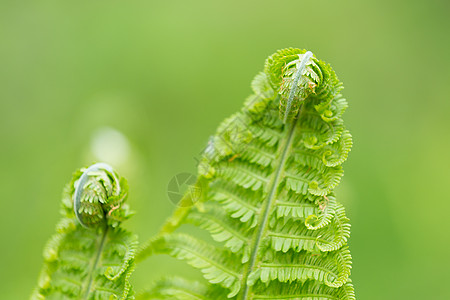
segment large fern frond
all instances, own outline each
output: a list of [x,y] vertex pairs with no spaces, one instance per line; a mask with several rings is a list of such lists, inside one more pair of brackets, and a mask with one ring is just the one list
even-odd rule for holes
[[128,206],[125,202],[128,189],[125,179],[120,179],[106,164],[96,164],[84,170],[75,173],[72,180],[65,189],[63,198],[61,211],[63,216],[56,229],[57,233],[51,238],[44,250],[44,265],[37,286],[31,299],[134,299],[129,279],[134,267],[134,258],[137,245],[137,237],[120,227],[120,223],[131,215]]
[[[268,58],[263,72],[257,75],[252,84],[254,94],[247,99],[242,109],[224,121],[210,140],[198,168],[198,179],[195,188],[201,191],[200,196],[187,192],[179,207],[157,236],[141,248],[138,259],[157,253],[165,253],[186,261],[192,266],[201,270],[206,281],[202,283],[190,283],[180,278],[160,280],[143,298],[164,299],[356,299],[350,278],[351,258],[347,243],[350,233],[350,226],[343,206],[336,199],[334,190],[343,175],[342,164],[346,159],[352,145],[351,137],[341,118],[348,104],[341,94],[342,85],[329,65],[318,59],[309,51],[289,48],[277,52]],[[193,224],[209,232],[216,244],[186,234],[173,232],[183,230],[182,224]]]

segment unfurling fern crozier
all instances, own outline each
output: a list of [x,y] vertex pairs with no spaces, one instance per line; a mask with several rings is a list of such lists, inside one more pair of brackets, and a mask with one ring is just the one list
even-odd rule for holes
[[[254,94],[247,99],[242,109],[224,121],[210,140],[199,165],[197,186],[202,192],[198,200],[187,194],[182,201],[189,203],[196,202],[193,207],[180,206],[158,235],[141,249],[138,260],[152,254],[165,253],[186,261],[203,272],[204,281],[192,283],[180,277],[166,278],[158,282],[142,297],[153,299],[355,299],[354,290],[350,280],[351,258],[347,243],[350,233],[350,226],[343,206],[337,201],[334,190],[343,175],[342,165],[351,149],[352,139],[341,118],[348,104],[341,94],[342,85],[329,65],[318,59],[309,51],[291,48],[278,51],[267,59],[264,71],[257,75],[252,84]],[[212,240],[203,240],[190,234],[183,233],[184,224],[192,224],[209,232]]]
[[121,222],[127,219],[131,214],[126,200],[128,189],[125,179],[119,177],[108,164],[98,163],[75,173],[72,180],[65,190],[62,205],[62,218],[56,229],[57,233],[50,239],[44,251],[44,265],[39,279],[38,286],[33,294],[31,299],[134,299],[129,279],[134,268],[134,256],[137,245],[137,237],[120,227]]

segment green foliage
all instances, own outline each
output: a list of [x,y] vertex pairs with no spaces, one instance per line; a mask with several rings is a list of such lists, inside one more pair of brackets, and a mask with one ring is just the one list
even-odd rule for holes
[[[160,234],[142,247],[136,259],[140,260],[149,255],[164,253],[185,261],[202,272],[206,281],[202,283],[191,282],[178,278],[167,278],[155,283],[152,289],[140,296],[146,299],[356,299],[350,278],[351,258],[347,243],[350,233],[350,226],[343,207],[336,199],[334,190],[343,175],[342,164],[346,159],[352,144],[351,136],[344,126],[342,116],[348,104],[340,93],[343,88],[330,66],[304,50],[284,48],[267,59],[264,71],[256,76],[252,84],[254,94],[249,97],[241,110],[224,121],[210,140],[199,163],[196,190],[201,189],[201,196],[187,192],[178,209],[165,225]],[[192,224],[209,232],[211,241],[181,232],[185,224]]]
[[107,166],[103,164],[95,164],[83,172],[77,170],[64,192],[61,211],[63,216],[56,228],[57,233],[50,239],[44,251],[44,266],[39,279],[38,286],[31,299],[134,299],[129,279],[134,267],[134,257],[137,244],[137,237],[120,227],[120,222],[130,217],[129,207],[125,202],[128,188],[125,179],[121,179]]
[[[178,277],[167,277],[155,282],[149,290],[140,294],[139,299],[298,299],[311,300],[328,299],[355,300],[355,294],[350,278],[351,258],[347,243],[350,233],[350,225],[343,206],[336,199],[334,190],[343,175],[342,163],[346,160],[352,145],[351,135],[345,128],[341,117],[348,104],[340,93],[342,86],[331,67],[313,56],[312,52],[296,49],[283,49],[267,59],[264,71],[257,75],[252,84],[253,94],[246,100],[243,108],[223,122],[208,143],[198,166],[198,178],[196,184],[187,191],[173,216],[169,218],[159,234],[142,246],[136,257],[137,262],[154,254],[166,254],[184,261],[203,272],[204,282],[194,282]],[[135,262],[136,237],[119,226],[131,215],[126,199],[128,186],[108,165],[99,163],[76,173],[65,191],[62,203],[62,219],[44,252],[45,264],[32,299],[135,299],[129,281]],[[186,234],[182,229],[188,225],[195,226],[207,232],[206,239],[197,234]]]

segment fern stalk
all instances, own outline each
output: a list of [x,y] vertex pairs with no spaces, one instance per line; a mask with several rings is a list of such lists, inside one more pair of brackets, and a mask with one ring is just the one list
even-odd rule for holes
[[[292,141],[296,127],[295,128],[296,118],[290,126],[286,126],[287,136],[284,141],[282,141],[280,149],[282,152],[279,161],[275,164],[278,166],[269,184],[270,191],[266,200],[264,200],[264,208],[261,214],[259,219],[258,224],[260,224],[251,244],[252,251],[250,261],[247,267],[246,273],[243,278],[244,283],[247,281],[248,277],[254,270],[258,252],[260,249],[261,240],[265,232],[267,232],[267,223],[270,211],[272,211],[273,203],[275,198],[282,174],[287,157],[288,149],[291,147]],[[248,294],[249,285],[244,285],[245,287],[243,294],[242,299],[246,299]]]

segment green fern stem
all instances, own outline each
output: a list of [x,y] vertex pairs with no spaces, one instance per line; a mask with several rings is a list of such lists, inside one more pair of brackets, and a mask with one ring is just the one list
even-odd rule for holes
[[109,227],[105,226],[100,236],[100,241],[99,246],[98,246],[96,255],[93,257],[94,259],[88,274],[88,283],[86,286],[84,293],[84,298],[85,300],[89,299],[89,296],[91,292],[93,281],[94,283],[95,272],[102,254],[106,239],[107,238],[108,228]]
[[306,64],[311,58],[313,55],[311,51],[307,51],[303,56],[297,68],[294,79],[293,80],[293,85],[291,89],[290,88],[289,96],[284,114],[283,122],[286,123],[288,118],[289,113],[291,109],[292,103],[293,102],[295,97],[297,96],[298,84],[305,70]]
[[[276,162],[277,168],[268,186],[269,186],[270,191],[267,198],[264,202],[264,206],[258,222],[259,225],[251,245],[251,258],[242,281],[243,281],[244,290],[242,294],[242,299],[247,299],[248,296],[249,286],[247,282],[249,276],[254,270],[258,252],[260,251],[260,245],[262,237],[267,231],[267,222],[270,215],[269,213],[272,209],[277,192],[278,187],[283,173],[289,150],[292,145],[292,141],[296,128],[297,119],[294,119],[291,125],[285,127],[287,132],[286,137],[281,143],[279,161]],[[289,110],[289,105],[286,109]],[[284,123],[286,120],[285,116]]]

